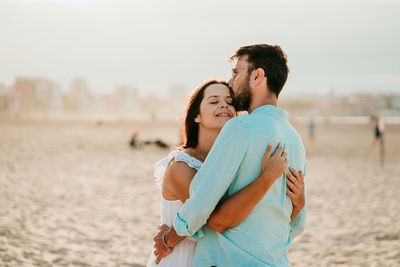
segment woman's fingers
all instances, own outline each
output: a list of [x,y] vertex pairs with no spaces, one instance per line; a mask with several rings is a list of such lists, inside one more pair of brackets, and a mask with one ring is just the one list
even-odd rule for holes
[[[293,173],[288,172],[287,171],[286,176],[295,186],[298,186],[299,184],[297,180],[292,174]],[[291,169],[290,167],[289,169]]]
[[290,172],[295,176],[295,182],[297,186],[305,187],[304,186],[304,179],[302,175],[302,171],[298,172],[294,169],[293,168],[289,168]]
[[292,174],[296,177],[296,180],[299,180],[300,175],[294,168],[290,167],[290,169],[289,169]]
[[299,173],[300,173],[300,180],[303,185],[304,185],[304,181],[303,172],[301,169]]
[[289,160],[286,158],[284,161],[285,167],[285,171],[289,170],[288,169],[288,166]]
[[[284,160],[285,159],[287,158],[287,153],[285,151],[282,143],[279,143],[278,147],[274,153],[273,157],[274,156],[279,157]],[[266,153],[265,154],[265,158],[266,156],[271,157],[273,150],[273,145],[271,142],[267,147]]]
[[160,230],[165,231],[166,231],[170,228],[165,224],[164,224],[160,226]]
[[159,264],[162,259],[168,255],[168,253],[162,253],[161,255],[161,253],[157,256],[156,260],[156,264]]
[[272,153],[273,149],[273,144],[271,143],[269,143],[267,147],[267,149],[265,155],[265,156],[270,157]]
[[292,193],[289,189],[286,189],[286,192],[289,197],[293,200],[295,195],[294,195],[293,191]]
[[296,190],[296,186],[291,180],[289,176],[291,174],[287,173],[286,175],[288,178],[286,181],[287,185],[292,192],[295,192]]
[[279,143],[279,145],[276,151],[275,150],[275,154],[281,157],[282,157],[283,152],[284,154],[284,149],[282,143]]
[[291,173],[294,177],[295,178],[295,182],[296,182],[300,185],[304,186],[304,181],[303,172],[301,169],[298,173],[294,168],[290,167],[289,169]]

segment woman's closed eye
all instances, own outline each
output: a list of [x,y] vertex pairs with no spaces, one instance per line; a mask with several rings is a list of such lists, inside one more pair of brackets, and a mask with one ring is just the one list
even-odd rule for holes
[[[215,101],[213,101],[208,103],[212,104],[218,104],[221,102]],[[231,106],[233,106],[233,102],[229,101],[231,102],[227,102],[225,103]]]

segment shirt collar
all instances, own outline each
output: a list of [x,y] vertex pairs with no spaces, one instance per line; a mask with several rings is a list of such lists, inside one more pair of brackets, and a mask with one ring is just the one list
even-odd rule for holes
[[268,114],[278,118],[279,119],[287,119],[287,118],[289,114],[288,112],[275,106],[271,105],[263,105],[253,110],[252,114],[261,113]]

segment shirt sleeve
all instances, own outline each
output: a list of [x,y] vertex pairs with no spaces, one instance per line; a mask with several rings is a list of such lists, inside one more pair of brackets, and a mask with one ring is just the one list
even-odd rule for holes
[[204,163],[193,179],[190,186],[190,196],[180,210],[174,220],[174,227],[179,236],[190,236],[194,238],[201,238],[203,235],[201,228],[207,221],[210,215],[231,184],[235,177],[246,154],[249,142],[249,133],[243,122],[235,118],[227,122],[221,131],[207,157]]
[[[301,234],[304,230],[305,229],[306,213],[307,200],[306,191],[305,192],[305,204],[303,208],[297,215],[290,224],[290,238],[292,239],[296,237]],[[304,173],[303,177],[305,178],[306,175],[307,167],[305,163],[304,169]]]

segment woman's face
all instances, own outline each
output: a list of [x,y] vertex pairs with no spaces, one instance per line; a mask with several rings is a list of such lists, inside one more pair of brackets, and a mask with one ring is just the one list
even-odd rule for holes
[[196,117],[195,122],[199,123],[199,126],[206,128],[212,129],[216,129],[220,130],[229,119],[233,118],[236,114],[236,110],[232,104],[233,100],[228,87],[222,84],[212,84],[205,89],[203,99],[200,105],[200,114]]

